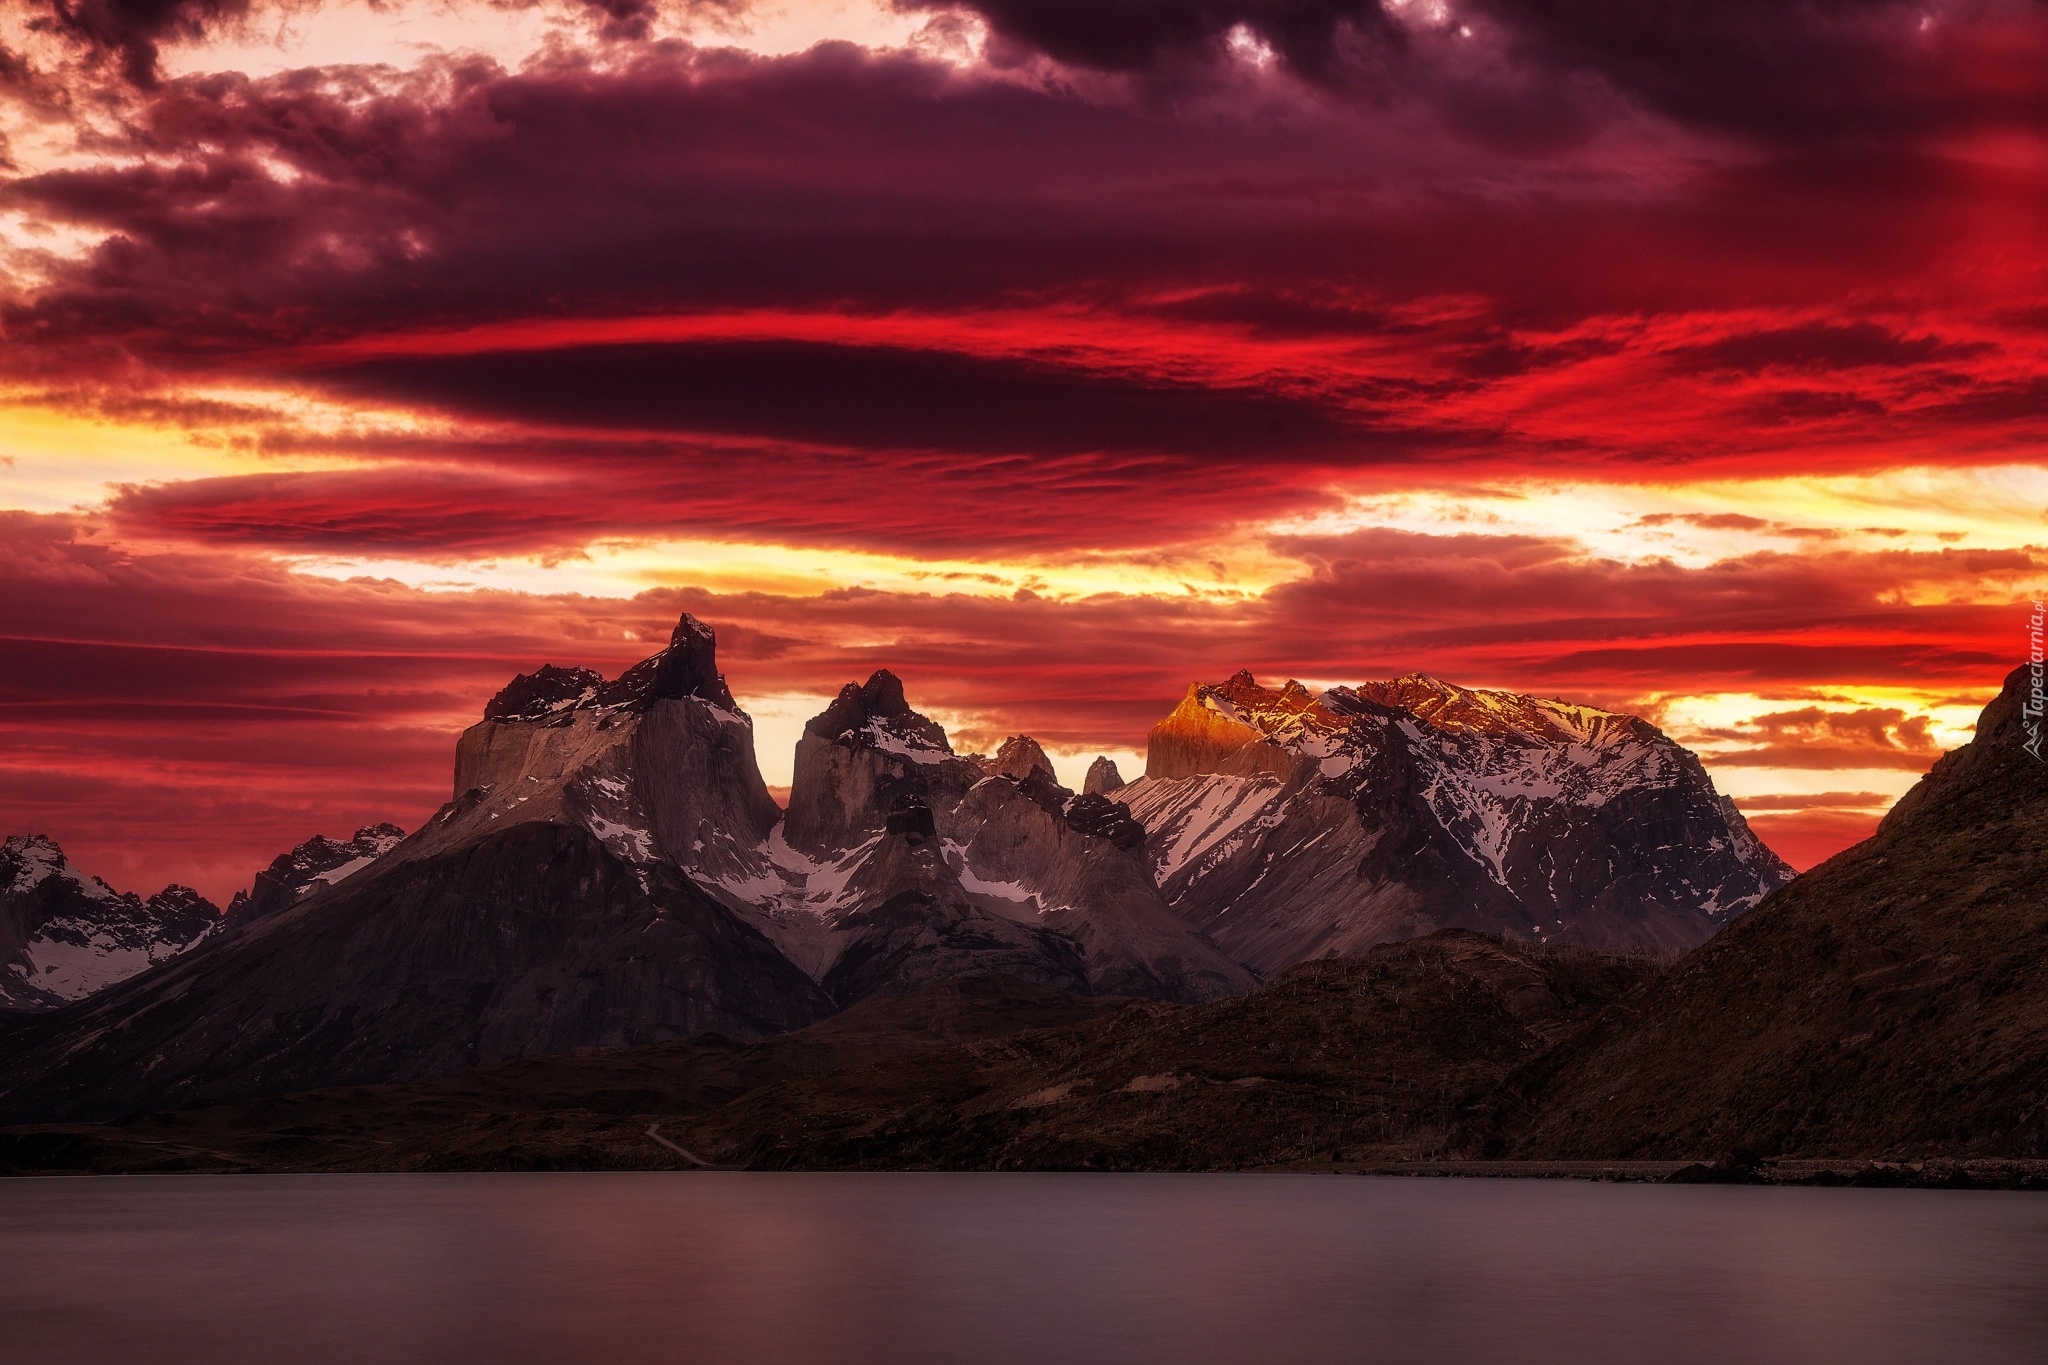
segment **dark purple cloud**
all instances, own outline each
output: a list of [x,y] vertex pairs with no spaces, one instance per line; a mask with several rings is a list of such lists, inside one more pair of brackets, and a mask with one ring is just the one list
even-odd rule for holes
[[307,377],[333,393],[547,426],[741,436],[849,447],[1056,456],[1107,450],[1174,451],[1196,455],[1229,453],[1241,460],[1284,452],[1305,453],[1368,439],[1369,431],[1313,399],[1207,385],[1146,380],[1017,361],[895,348],[765,341],[594,346],[453,356],[407,356],[356,363]]

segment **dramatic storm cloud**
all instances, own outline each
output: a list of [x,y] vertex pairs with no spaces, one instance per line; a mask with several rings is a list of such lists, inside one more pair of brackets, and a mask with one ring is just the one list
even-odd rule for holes
[[886,663],[972,748],[1030,731],[1064,764],[1131,750],[1189,682],[1238,670],[1329,684],[1418,670],[1640,711],[1698,750],[1766,836],[1802,865],[1854,839],[1947,746],[2024,647],[2025,604],[2048,589],[2048,8],[2034,0],[1626,3],[1622,0],[934,0],[751,8],[739,1],[44,0],[0,17],[0,632],[0,813],[9,831],[48,830],[87,867],[148,890],[174,876],[223,895],[281,847],[380,818],[414,822],[442,799],[451,737],[509,673],[549,661],[615,670],[650,651],[685,607],[717,625],[732,686],[762,717],[763,768],[786,774],[794,727],[844,680]]

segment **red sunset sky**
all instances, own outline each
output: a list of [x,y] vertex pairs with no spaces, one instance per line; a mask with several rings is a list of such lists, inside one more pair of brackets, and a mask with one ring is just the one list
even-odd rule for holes
[[2000,0],[387,0],[18,0],[0,22],[0,833],[49,832],[85,870],[145,893],[174,878],[222,899],[291,843],[389,818],[411,827],[445,798],[454,736],[510,674],[548,662],[616,669],[656,649],[682,609],[716,624],[731,687],[756,715],[769,782],[786,782],[797,728],[839,684],[886,663],[967,750],[1034,733],[1073,782],[1094,752],[1132,756],[1188,683],[1238,670],[1328,684],[1418,671],[1642,712],[1699,752],[1769,842],[1802,867],[1855,840],[1967,725],[2027,645],[2028,602],[2048,586],[2048,4]]

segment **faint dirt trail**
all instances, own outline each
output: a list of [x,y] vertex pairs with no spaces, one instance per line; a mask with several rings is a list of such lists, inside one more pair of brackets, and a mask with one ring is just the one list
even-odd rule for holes
[[658,1124],[650,1124],[646,1131],[645,1135],[697,1167],[709,1170],[722,1170],[735,1168],[720,1166],[706,1161],[660,1134]]

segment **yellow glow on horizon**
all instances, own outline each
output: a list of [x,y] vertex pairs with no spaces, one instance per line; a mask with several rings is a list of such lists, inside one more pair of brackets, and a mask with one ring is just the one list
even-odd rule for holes
[[[359,468],[361,460],[315,452],[279,456],[262,452],[253,435],[232,425],[193,425],[98,414],[0,395],[0,510],[50,512],[99,509],[121,486],[250,474]],[[419,429],[419,424],[404,415],[338,409],[295,395],[222,390],[190,392],[181,396],[189,401],[260,407],[313,430]]]
[[[1894,549],[1919,551],[2011,549],[2048,543],[2048,465],[2011,464],[1975,467],[1906,467],[1849,475],[1611,483],[1590,480],[1499,481],[1470,488],[1397,490],[1353,497],[1337,511],[1275,524],[1276,535],[1324,536],[1380,527],[1436,535],[1518,535],[1575,540],[1591,554],[1632,563],[1666,558],[1689,569],[1764,550],[1785,553]],[[2010,600],[2015,589],[2006,583],[1995,600]]]
[[1706,732],[1738,729],[1759,716],[1812,709],[1841,716],[1868,710],[1899,710],[1908,718],[1925,717],[1929,723],[1929,737],[1944,752],[1971,740],[1977,718],[1989,696],[1975,702],[1959,701],[1950,694],[1928,690],[1866,685],[1793,689],[1774,695],[1753,693],[1661,694],[1642,699],[1642,713],[1676,738],[1683,734],[1698,737],[1687,745],[1703,755],[1743,748],[1739,741],[1714,739]]
[[842,548],[687,539],[597,541],[569,555],[496,557],[452,564],[378,556],[281,555],[298,572],[326,578],[384,577],[429,591],[499,590],[621,598],[654,589],[685,587],[720,593],[759,593],[806,598],[853,587],[895,593],[1011,598],[1024,593],[1059,602],[1113,594],[1159,596],[1229,602],[1250,600],[1302,572],[1299,562],[1273,554],[1255,540],[1232,544],[1220,556],[1215,545],[1187,554],[1088,552],[1057,556],[993,556],[977,559],[930,558]]
[[[1743,752],[1761,746],[1764,738],[1742,739],[1750,723],[1762,716],[1811,710],[1838,715],[1874,710],[1902,711],[1904,720],[1925,719],[1928,738],[1944,753],[1970,741],[1985,698],[1963,701],[1938,691],[1878,686],[1858,685],[1791,690],[1788,694],[1768,695],[1753,693],[1668,694],[1644,698],[1637,709],[1700,759],[1718,791],[1742,805],[1759,797],[1779,798],[1753,814],[1788,815],[1804,809],[1877,816],[1919,781],[1936,756],[1899,755],[1902,766],[1862,766],[1852,762],[1816,767],[1771,766],[1739,760]],[[1800,806],[1796,797],[1867,792],[1878,799],[1864,804]],[[1734,731],[1738,737],[1714,733]]]

